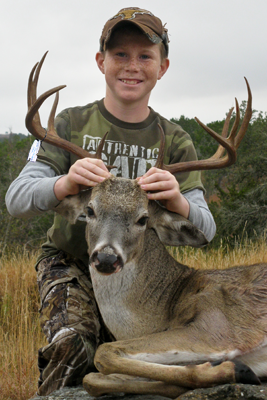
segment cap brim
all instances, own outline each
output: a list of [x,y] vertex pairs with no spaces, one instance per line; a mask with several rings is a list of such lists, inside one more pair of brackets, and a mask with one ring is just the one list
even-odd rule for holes
[[160,36],[147,26],[136,21],[130,20],[122,20],[117,22],[109,29],[108,34],[102,45],[104,50],[106,49],[106,45],[109,41],[112,34],[119,26],[129,24],[133,24],[139,28],[148,38],[151,42],[155,44],[159,43],[163,41]]

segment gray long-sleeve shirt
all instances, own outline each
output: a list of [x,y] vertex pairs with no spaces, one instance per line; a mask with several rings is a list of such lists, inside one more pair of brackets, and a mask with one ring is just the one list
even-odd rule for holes
[[[54,183],[60,178],[51,167],[43,163],[37,161],[28,163],[21,172],[19,176],[13,181],[8,190],[6,196],[6,203],[8,211],[12,216],[20,218],[27,218],[35,216],[52,209],[57,206],[59,202],[54,193]],[[204,198],[203,191],[199,189],[194,189],[183,193],[190,206],[189,220],[204,233],[208,241],[211,241],[215,234],[216,230],[216,226],[212,215]]]

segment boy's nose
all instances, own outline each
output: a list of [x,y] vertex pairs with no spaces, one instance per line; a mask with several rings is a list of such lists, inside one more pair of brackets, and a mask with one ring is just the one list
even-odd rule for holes
[[135,58],[130,58],[128,62],[126,67],[128,68],[126,69],[133,70],[138,70],[139,68],[139,63],[137,59]]

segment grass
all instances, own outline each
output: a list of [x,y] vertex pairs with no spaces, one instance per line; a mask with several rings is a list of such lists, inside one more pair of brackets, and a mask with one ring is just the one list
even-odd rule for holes
[[36,282],[36,273],[34,267],[35,255],[26,253],[20,254],[18,252],[10,257],[3,257],[0,260],[0,400],[28,400],[36,392],[38,376],[37,359],[37,349],[45,344],[44,337],[39,327],[38,318],[39,299]]
[[267,255],[266,251],[267,245],[267,239],[264,237],[256,242],[243,238],[241,244],[238,244],[233,248],[224,243],[217,249],[208,246],[202,249],[196,249],[189,247],[175,247],[169,248],[169,251],[173,257],[178,259],[182,263],[196,269],[226,269],[233,266],[240,265],[251,265],[256,263],[267,262]]
[[[0,400],[29,400],[36,392],[38,379],[37,356],[38,349],[47,343],[39,327],[38,317],[39,299],[34,266],[36,254],[18,251],[9,256],[0,258]],[[230,250],[227,246],[221,246],[218,250],[210,249],[193,249],[187,248],[183,249],[171,248],[170,252],[183,263],[196,268],[227,268],[234,265],[249,264],[260,262],[267,262],[267,245],[264,239],[255,243],[245,240],[242,245]]]

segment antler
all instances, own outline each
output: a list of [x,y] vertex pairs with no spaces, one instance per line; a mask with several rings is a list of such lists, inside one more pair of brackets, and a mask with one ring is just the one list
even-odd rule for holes
[[[167,170],[173,174],[179,172],[187,172],[197,170],[202,170],[219,169],[227,167],[235,163],[237,156],[236,152],[247,130],[252,114],[252,94],[247,80],[245,77],[248,93],[248,97],[247,106],[244,119],[238,132],[238,128],[240,120],[240,112],[237,99],[235,99],[236,107],[236,115],[234,124],[228,137],[227,136],[231,117],[234,107],[230,109],[224,124],[222,134],[220,135],[205,125],[197,118],[195,118],[198,124],[218,142],[219,142],[219,146],[215,154],[208,159],[185,162],[167,165],[163,164],[163,159],[165,135],[161,126],[159,124],[162,138],[160,147],[158,160],[156,164],[156,167]],[[228,152],[223,157],[224,151]]]
[[[39,63],[34,66],[30,74],[28,84],[28,110],[25,121],[28,131],[39,140],[52,144],[74,154],[80,158],[90,157],[95,158],[101,158],[101,154],[107,134],[104,136],[99,145],[96,154],[91,154],[73,143],[63,139],[58,136],[54,126],[54,120],[59,97],[59,91],[67,86],[66,85],[62,85],[49,90],[44,93],[37,98],[37,94],[36,93],[39,76],[43,63],[48,52],[46,52]],[[46,130],[42,127],[38,110],[45,100],[55,93],[56,93],[56,95],[50,114],[48,121],[48,129]]]
[[[54,120],[59,96],[58,92],[67,85],[64,85],[56,87],[47,91],[37,98],[36,93],[37,85],[41,68],[48,52],[46,52],[39,63],[34,66],[29,76],[28,89],[28,111],[26,117],[26,126],[30,133],[38,139],[54,145],[74,154],[80,158],[88,157],[101,158],[101,154],[107,134],[103,138],[98,147],[96,154],[91,154],[86,151],[75,144],[61,138],[57,134],[54,125]],[[236,107],[236,115],[234,124],[228,137],[227,136],[231,117],[234,107],[229,111],[224,124],[222,135],[218,134],[204,124],[197,118],[195,118],[199,125],[220,144],[215,154],[207,160],[198,160],[167,165],[163,164],[165,137],[162,127],[159,125],[161,132],[161,141],[158,160],[157,159],[156,167],[167,170],[173,174],[179,172],[187,172],[197,170],[205,170],[225,168],[235,163],[237,156],[236,152],[244,136],[249,124],[252,114],[252,97],[250,87],[245,77],[248,93],[248,97],[247,106],[244,119],[238,132],[238,128],[240,119],[240,112],[237,99],[235,99]],[[48,122],[48,131],[42,128],[38,110],[44,101],[54,93],[56,93],[55,101],[52,107]],[[114,167],[106,166],[110,169]]]

